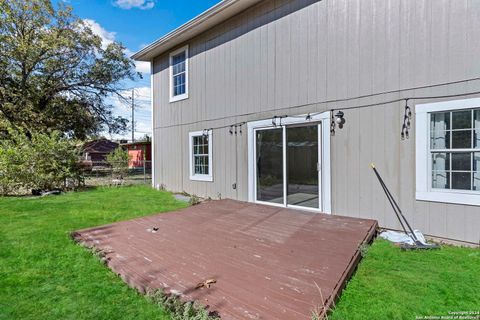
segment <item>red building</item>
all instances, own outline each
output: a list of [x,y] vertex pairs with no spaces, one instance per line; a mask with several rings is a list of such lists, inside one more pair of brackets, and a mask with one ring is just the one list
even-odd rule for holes
[[151,167],[151,141],[139,141],[137,142],[122,144],[123,148],[128,151],[130,157],[129,164],[129,168],[135,169],[136,168],[143,168],[145,163],[145,168],[150,169]]

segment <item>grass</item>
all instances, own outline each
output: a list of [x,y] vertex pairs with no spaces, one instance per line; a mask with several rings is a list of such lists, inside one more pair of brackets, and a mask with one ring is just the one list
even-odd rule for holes
[[[127,286],[89,251],[73,243],[69,236],[71,231],[184,207],[188,205],[177,201],[168,192],[159,192],[143,186],[134,186],[119,188],[101,188],[89,191],[42,198],[0,198],[0,320],[11,319],[170,319],[168,313]],[[475,311],[480,309],[480,250],[445,246],[439,251],[404,252],[385,241],[377,240],[371,247],[329,318],[331,320],[380,319],[413,319],[417,316],[444,316],[453,311]]]
[[445,246],[440,250],[432,251],[411,251],[405,252],[383,240],[376,240],[369,249],[367,255],[360,264],[357,271],[339,300],[333,313],[329,316],[329,320],[382,319],[413,319],[417,317],[434,316],[448,316],[449,312],[468,311],[480,311],[480,249],[474,249]]
[[0,198],[0,319],[170,319],[169,315],[164,311],[127,286],[89,251],[70,240],[69,233],[74,230],[125,220],[154,213],[174,210],[188,205],[177,201],[169,193],[156,191],[144,186],[118,188],[100,188],[95,190],[41,198]]

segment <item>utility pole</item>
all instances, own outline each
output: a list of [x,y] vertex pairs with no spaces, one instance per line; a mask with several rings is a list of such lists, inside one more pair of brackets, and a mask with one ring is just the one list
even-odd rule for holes
[[132,107],[132,142],[135,142],[135,119],[134,115],[135,111],[135,106],[134,95],[135,93],[133,88],[132,91],[132,97],[131,95],[132,104],[131,109]]

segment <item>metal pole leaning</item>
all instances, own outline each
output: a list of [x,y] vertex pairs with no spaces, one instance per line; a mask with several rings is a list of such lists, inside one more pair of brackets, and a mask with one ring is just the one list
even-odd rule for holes
[[410,236],[415,242],[419,241],[414,232],[412,228],[403,214],[398,204],[393,197],[391,193],[378,172],[374,164],[373,163],[370,165],[373,170],[383,189],[401,225],[404,231],[408,236],[409,234],[404,226],[404,222],[408,228],[410,232]]

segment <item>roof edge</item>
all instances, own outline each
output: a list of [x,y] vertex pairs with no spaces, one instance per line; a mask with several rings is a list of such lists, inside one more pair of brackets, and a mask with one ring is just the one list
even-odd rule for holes
[[179,44],[192,38],[197,35],[222,22],[262,0],[223,0],[187,22],[179,27],[168,33],[131,56],[132,59],[139,61],[150,61],[155,57],[174,47]]

